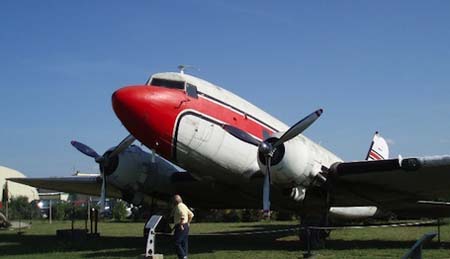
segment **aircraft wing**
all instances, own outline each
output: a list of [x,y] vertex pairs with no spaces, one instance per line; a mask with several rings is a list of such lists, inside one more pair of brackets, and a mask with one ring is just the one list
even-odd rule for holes
[[[100,196],[101,186],[102,181],[100,176],[75,176],[71,177],[58,177],[36,178],[9,178],[8,180],[19,183],[24,184],[38,188],[48,189],[62,192],[71,193],[77,193],[96,196]],[[108,184],[107,189],[107,193],[108,197],[121,198],[121,194],[119,190],[113,186]]]
[[348,204],[354,205],[359,203],[364,204],[370,203],[375,205],[393,210],[401,208],[399,206],[416,204],[422,200],[433,200],[437,199],[448,198],[450,193],[450,155],[439,156],[369,161],[345,162],[338,164],[332,171],[332,178],[334,182],[333,188],[335,192],[337,203]]

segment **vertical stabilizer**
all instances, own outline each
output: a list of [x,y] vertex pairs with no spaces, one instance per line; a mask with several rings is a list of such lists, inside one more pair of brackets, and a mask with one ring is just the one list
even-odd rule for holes
[[366,157],[366,160],[370,161],[373,160],[383,160],[388,158],[389,156],[389,148],[387,143],[385,139],[379,135],[378,131],[376,131],[374,137]]

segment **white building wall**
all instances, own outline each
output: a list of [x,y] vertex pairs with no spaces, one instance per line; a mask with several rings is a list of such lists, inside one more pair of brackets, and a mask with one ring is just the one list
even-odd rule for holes
[[[30,202],[34,200],[39,200],[39,196],[36,188],[21,184],[10,181],[8,181],[8,186],[9,196],[10,200],[13,197],[23,196],[27,197]],[[26,176],[21,173],[15,170],[2,166],[0,166],[0,201],[3,200],[3,188],[5,187],[5,183],[7,178],[23,178]]]

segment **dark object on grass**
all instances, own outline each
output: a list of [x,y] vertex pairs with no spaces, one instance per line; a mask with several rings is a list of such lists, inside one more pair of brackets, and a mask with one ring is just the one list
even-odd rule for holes
[[406,259],[410,258],[415,259],[421,259],[422,257],[422,250],[423,244],[427,243],[433,239],[437,234],[436,232],[429,232],[431,233],[424,234],[411,248],[402,258],[402,259]]
[[4,215],[0,212],[0,228],[7,228],[11,226],[10,222],[8,221]]
[[60,239],[70,240],[77,241],[86,240],[87,236],[87,231],[84,229],[60,229],[56,231],[57,238]]

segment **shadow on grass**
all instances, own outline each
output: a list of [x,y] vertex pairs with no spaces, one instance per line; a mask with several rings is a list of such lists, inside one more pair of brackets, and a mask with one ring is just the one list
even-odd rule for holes
[[[333,250],[338,250],[361,249],[405,249],[405,251],[412,247],[417,240],[411,241],[385,240],[344,240],[336,239],[334,240],[327,240],[326,245],[326,249]],[[424,245],[424,248],[429,249],[433,249],[450,248],[450,242],[443,242],[439,245],[434,239],[433,241]]]
[[[0,237],[0,244],[2,256],[11,255],[21,255],[42,253],[69,252],[81,252],[81,256],[90,258],[101,257],[135,257],[140,254],[144,253],[145,245],[145,240],[141,237],[102,237],[76,241],[66,240],[58,240],[56,236],[46,235],[25,235],[7,234]],[[267,235],[261,236],[233,236],[219,235],[209,236],[211,235],[199,236],[194,235],[189,238],[190,253],[206,253],[216,251],[225,250],[287,250],[292,251],[298,250],[298,242],[282,241],[277,240],[274,236]],[[157,236],[156,245],[156,252],[167,255],[174,255],[174,250],[172,236],[166,235]]]
[[[96,238],[76,241],[66,240],[61,240],[52,235],[30,235],[26,234],[21,236],[11,233],[0,233],[0,248],[2,256],[13,255],[23,255],[62,252],[76,252],[80,254],[80,257],[90,258],[105,257],[117,257],[121,258],[128,257],[135,257],[140,254],[144,253],[145,241],[143,237],[131,236],[125,236],[115,237],[103,236]],[[191,235],[189,239],[190,254],[205,253],[211,253],[217,251],[300,251],[300,242],[295,238],[292,240],[282,240],[279,233],[270,234],[238,235],[227,235],[227,232],[222,232],[209,235]],[[326,250],[366,249],[405,249],[405,251],[413,245],[414,241],[369,240],[345,240],[336,239],[327,241]],[[168,235],[158,235],[156,241],[156,252],[169,256],[174,255],[174,250],[172,236]],[[287,228],[290,226],[270,225],[252,225],[252,231],[266,231]],[[450,248],[450,242],[442,242],[440,248],[435,241],[425,246],[427,249]]]
[[127,251],[121,251],[123,256],[135,256],[139,254],[140,250],[144,251],[144,243],[143,238],[133,237],[108,237],[90,238],[83,240],[58,239],[55,235],[25,235],[8,234],[0,236],[0,244],[2,256],[9,255],[21,255],[42,253],[71,252],[95,251],[113,249],[127,249]]

